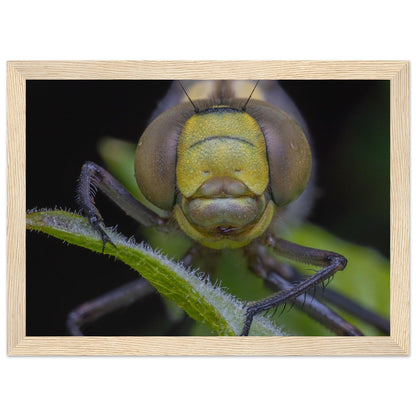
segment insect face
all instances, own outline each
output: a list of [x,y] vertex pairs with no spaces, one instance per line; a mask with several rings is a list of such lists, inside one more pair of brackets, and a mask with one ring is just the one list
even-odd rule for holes
[[[308,141],[298,124],[283,111],[260,100],[244,101],[235,91],[233,96],[224,100],[220,98],[197,100],[196,104],[182,103],[163,113],[151,123],[140,140],[136,155],[136,177],[140,188],[148,200],[160,208],[173,213],[175,220],[186,234],[203,245],[216,249],[243,247],[266,231],[275,216],[302,193],[308,182],[311,171],[311,153]],[[242,88],[241,92],[247,93],[247,88]]]
[[224,106],[218,106],[192,116],[185,124],[178,141],[176,174],[179,197],[174,209],[175,217],[183,230],[194,239],[211,248],[238,247],[244,245],[264,232],[269,225],[273,215],[273,205],[270,201],[270,195],[266,190],[268,183],[268,170],[266,149],[262,132],[253,118],[246,113]]

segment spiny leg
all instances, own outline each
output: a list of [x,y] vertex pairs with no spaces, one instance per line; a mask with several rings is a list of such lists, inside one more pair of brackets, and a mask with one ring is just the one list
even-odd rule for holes
[[[390,321],[343,295],[334,290],[317,286],[314,290],[314,297],[325,300],[327,302],[342,309],[347,312],[365,322],[373,326],[388,336],[390,333]],[[286,280],[294,283],[304,279],[292,266],[285,264],[284,270],[279,270]]]
[[[320,302],[315,297],[315,293],[313,296],[307,293],[304,293],[291,301],[295,306],[300,308],[311,317],[338,335],[359,336],[363,335],[359,330],[341,317],[327,306]],[[266,247],[258,244],[252,246],[253,253],[250,255],[251,263],[251,267],[254,272],[268,283],[279,290],[284,291],[292,289],[294,284],[287,280],[288,265],[281,265],[268,253]]]
[[247,307],[246,314],[246,318],[241,335],[246,337],[249,332],[253,318],[257,314],[280,305],[301,295],[320,283],[328,279],[338,271],[342,270],[346,267],[347,261],[343,256],[337,253],[301,246],[273,236],[269,234],[265,240],[265,244],[273,248],[277,253],[286,258],[292,259],[304,263],[324,267],[312,276],[289,289],[281,291],[276,294],[259,301],[253,302]]
[[[316,299],[312,294],[304,293],[293,300],[296,306],[300,307],[302,309],[311,317],[332,331],[337,335],[342,336],[363,336],[362,332],[324,304]],[[294,287],[282,277],[275,272],[269,272],[267,279],[282,290],[289,290]]]
[[111,199],[115,203],[128,215],[144,226],[161,226],[165,224],[167,220],[160,217],[142,204],[135,198],[108,172],[103,168],[93,162],[88,161],[82,166],[78,188],[77,197],[84,213],[95,230],[100,233],[103,243],[103,252],[107,243],[114,244],[104,230],[104,226],[103,219],[95,204],[94,198],[96,190],[99,189]]

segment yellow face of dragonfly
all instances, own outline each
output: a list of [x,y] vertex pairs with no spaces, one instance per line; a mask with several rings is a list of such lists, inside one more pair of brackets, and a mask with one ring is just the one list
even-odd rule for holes
[[216,249],[242,247],[263,234],[280,208],[288,204],[300,195],[308,182],[311,170],[311,153],[307,139],[296,122],[281,110],[261,101],[253,100],[242,110],[242,103],[212,104],[207,100],[197,104],[203,108],[197,112],[187,103],[181,104],[162,114],[151,123],[141,138],[136,155],[136,178],[141,189],[148,200],[160,208],[172,212],[181,229],[191,238],[208,247]]
[[202,244],[214,248],[234,248],[242,246],[264,233],[271,221],[274,212],[273,203],[267,198],[265,193],[269,180],[267,153],[263,135],[256,121],[245,112],[239,112],[224,106],[215,106],[206,112],[195,114],[186,122],[178,141],[176,175],[180,196],[174,210],[175,217],[184,232]]

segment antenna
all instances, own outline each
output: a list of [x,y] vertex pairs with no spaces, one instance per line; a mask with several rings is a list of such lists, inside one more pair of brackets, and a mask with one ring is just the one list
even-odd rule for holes
[[246,108],[256,88],[260,81],[261,80],[257,80],[257,81],[254,86],[253,89],[250,94],[247,100],[244,105],[243,105],[241,109],[242,111],[246,111]]
[[191,99],[182,83],[182,81],[178,81],[185,94],[192,105],[196,114],[197,113],[200,111],[199,109]]

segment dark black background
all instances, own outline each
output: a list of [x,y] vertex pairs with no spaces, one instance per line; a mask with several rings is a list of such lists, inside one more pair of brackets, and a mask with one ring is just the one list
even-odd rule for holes
[[[318,182],[321,192],[310,219],[343,239],[376,248],[388,258],[389,247],[389,81],[285,81],[281,84],[297,104],[308,124],[313,138],[318,167]],[[154,108],[170,86],[170,81],[48,81],[34,80],[27,83],[27,208],[63,208],[78,209],[75,199],[76,182],[83,162],[89,160],[101,163],[96,149],[97,141],[105,135],[137,142]],[[136,274],[120,263],[76,247],[68,246],[50,237],[29,232],[27,238],[27,335],[66,335],[64,323],[68,312],[77,305],[135,278]],[[153,315],[161,312],[161,304],[156,295],[128,310],[121,311],[102,325],[95,328],[96,333],[117,335],[134,333],[127,322],[129,317]],[[103,198],[98,197],[98,205],[108,225],[118,224],[118,229],[128,236],[137,229],[136,224]],[[148,332],[147,323],[135,324],[143,335]]]

